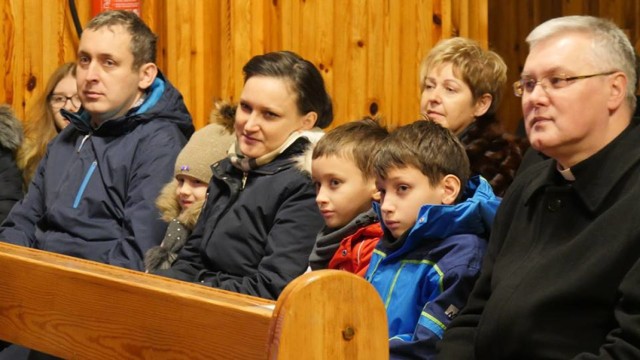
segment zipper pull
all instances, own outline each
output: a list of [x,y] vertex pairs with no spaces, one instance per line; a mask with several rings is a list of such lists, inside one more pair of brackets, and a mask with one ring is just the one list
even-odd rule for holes
[[246,172],[243,173],[242,182],[242,189],[246,188],[245,187],[248,176],[248,173]]
[[78,153],[80,152],[85,142],[90,136],[90,134],[88,134],[84,136],[78,149],[77,152]]

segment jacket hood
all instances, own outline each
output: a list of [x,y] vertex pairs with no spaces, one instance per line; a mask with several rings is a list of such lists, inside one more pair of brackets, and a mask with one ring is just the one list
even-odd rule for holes
[[156,200],[156,207],[160,210],[162,220],[168,223],[174,219],[176,219],[186,228],[191,231],[194,227],[204,204],[204,200],[196,201],[188,208],[183,213],[176,195],[176,192],[178,184],[177,180],[173,179],[164,186]]
[[301,155],[296,158],[296,165],[298,169],[310,176],[311,174],[311,169],[313,149],[322,136],[324,136],[324,130],[315,127],[310,130],[306,131],[301,134],[302,137],[306,137],[310,142],[307,148]]
[[235,133],[235,115],[237,107],[233,104],[229,102],[225,101],[217,101],[214,105],[214,107],[210,115],[209,123],[215,123],[224,126],[231,134]]
[[15,117],[11,108],[7,105],[0,105],[0,146],[14,152],[19,148],[23,140],[23,130],[21,122]]
[[[494,193],[489,183],[480,176],[473,176],[469,181],[464,193],[463,201],[454,205],[424,205],[420,208],[416,222],[413,228],[406,234],[406,240],[398,250],[390,254],[388,258],[399,256],[417,247],[418,243],[430,238],[437,238],[442,239],[461,234],[472,234],[488,239],[496,212],[501,200]],[[382,219],[379,203],[374,203],[374,207],[378,216]],[[381,223],[386,237],[390,235],[382,220]]]
[[93,129],[90,122],[91,118],[89,113],[82,107],[78,113],[73,113],[62,109],[61,112],[65,118],[69,120],[74,127],[82,133],[93,133],[100,136],[116,136],[131,131],[140,124],[155,120],[168,121],[175,124],[188,139],[194,131],[192,119],[187,109],[182,96],[178,90],[165,78],[163,74],[159,71],[157,76],[153,83],[146,93],[146,97],[144,101],[140,106],[132,108],[124,116],[106,121],[95,129]]

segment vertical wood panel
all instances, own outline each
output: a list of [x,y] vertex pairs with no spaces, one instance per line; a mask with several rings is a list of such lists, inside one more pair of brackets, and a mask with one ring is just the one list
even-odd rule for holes
[[637,50],[640,49],[640,24],[637,20],[640,16],[640,2],[633,0],[565,0],[561,1],[549,0],[524,0],[520,1],[502,0],[481,0],[488,2],[489,16],[488,30],[490,47],[503,57],[508,67],[508,87],[498,115],[508,130],[515,131],[520,123],[522,116],[522,112],[519,99],[512,95],[511,83],[517,80],[524,64],[529,49],[524,39],[534,27],[547,20],[556,17],[570,15],[591,15],[607,18],[613,21],[625,31]]
[[[266,52],[285,49],[297,52],[320,68],[335,104],[336,116],[333,126],[362,117],[373,111],[383,115],[391,128],[414,120],[419,116],[418,66],[421,59],[439,39],[460,33],[483,42],[487,35],[486,9],[488,0],[407,0],[400,3],[391,0],[143,0],[141,16],[158,36],[158,66],[181,92],[198,128],[207,122],[213,99],[237,100],[242,87],[242,66],[252,56]],[[3,29],[0,47],[4,60],[0,65],[0,71],[5,74],[0,92],[0,100],[10,103],[22,118],[26,108],[40,92],[50,73],[61,63],[75,59],[78,43],[66,0],[1,0]],[[90,1],[76,0],[83,26],[90,18]],[[29,91],[29,79],[35,79],[35,86]]]

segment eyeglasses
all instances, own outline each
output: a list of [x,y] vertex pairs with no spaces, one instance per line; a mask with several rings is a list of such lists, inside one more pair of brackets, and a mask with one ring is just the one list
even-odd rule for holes
[[49,99],[51,106],[60,108],[64,107],[67,102],[67,101],[71,101],[71,103],[74,107],[79,108],[81,105],[81,101],[78,95],[77,94],[70,97],[64,95],[58,94],[52,94]]
[[575,76],[568,77],[562,74],[549,76],[538,80],[531,78],[523,78],[513,83],[514,94],[518,97],[522,97],[524,93],[528,94],[532,93],[537,85],[540,84],[545,91],[561,89],[568,86],[572,81],[600,76],[610,75],[618,71],[616,70],[612,71],[587,75]]

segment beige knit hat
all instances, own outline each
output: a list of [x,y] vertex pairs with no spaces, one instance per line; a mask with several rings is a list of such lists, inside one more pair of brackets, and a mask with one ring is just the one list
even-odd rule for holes
[[218,124],[214,123],[202,128],[194,133],[177,157],[175,165],[175,175],[182,174],[190,176],[199,180],[205,183],[209,183],[212,174],[210,166],[214,163],[226,157],[227,152],[235,138],[226,128]]

